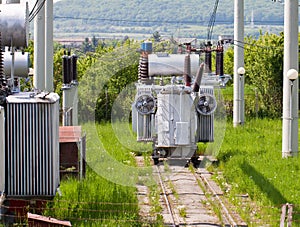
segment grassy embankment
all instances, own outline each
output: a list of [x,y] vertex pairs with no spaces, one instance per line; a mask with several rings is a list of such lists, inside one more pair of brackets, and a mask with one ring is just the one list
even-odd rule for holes
[[[249,226],[279,226],[281,204],[290,203],[295,204],[293,220],[300,220],[298,215],[300,200],[300,183],[297,179],[300,174],[300,163],[299,158],[281,159],[281,152],[282,128],[281,119],[250,119],[246,119],[245,125],[234,128],[230,119],[227,121],[226,132],[218,157],[219,161],[218,166],[214,166],[216,171],[222,171],[224,177],[217,177],[221,184],[226,186],[225,181],[231,185],[228,189],[228,195],[231,201],[238,206],[238,211],[242,213]],[[85,180],[80,182],[70,179],[61,183],[62,197],[57,196],[47,215],[63,219],[71,220],[74,226],[97,226],[105,224],[109,226],[126,226],[140,225],[138,214],[138,208],[135,188],[112,183],[89,169]],[[98,145],[94,140],[99,136],[105,148],[118,162],[122,162],[129,166],[135,166],[133,154],[129,148],[125,148],[116,138],[109,124],[97,125],[97,132],[94,138],[88,138],[88,152]],[[241,204],[242,199],[239,195],[248,194],[253,202],[248,207]],[[106,167],[111,166],[108,161]],[[91,154],[91,158],[96,157]]]
[[[60,186],[61,196],[57,195],[54,200],[48,204],[48,208],[43,215],[54,217],[59,219],[71,221],[73,226],[141,226],[141,222],[138,213],[138,203],[136,195],[136,188],[133,186],[120,185],[123,184],[113,183],[108,179],[112,176],[113,181],[118,182],[118,180],[114,175],[114,168],[103,170],[104,174],[100,173],[101,168],[105,168],[111,164],[108,163],[97,168],[93,160],[100,163],[96,156],[102,157],[105,162],[103,155],[108,154],[119,163],[120,168],[122,168],[122,163],[134,168],[136,164],[133,154],[130,149],[123,147],[115,136],[110,124],[93,125],[89,124],[83,127],[90,132],[87,132],[87,156],[88,164],[91,163],[91,167],[88,167],[85,179],[81,181],[71,178],[63,180]],[[126,178],[126,172],[116,174],[121,178]],[[107,173],[104,171],[111,171],[111,175]],[[100,138],[100,143],[98,138]]]
[[[219,162],[218,170],[223,171],[225,179],[231,186],[229,193],[232,202],[240,207],[239,211],[244,213],[244,217],[251,221],[251,215],[255,222],[271,223],[271,226],[276,226],[276,222],[280,221],[280,214],[281,204],[289,203],[296,204],[300,204],[300,182],[296,180],[300,173],[300,162],[298,158],[281,159],[281,120],[257,119],[247,120],[246,125],[234,129],[230,121],[228,124],[222,147],[218,155]],[[257,203],[251,207],[241,207],[241,199],[236,195],[248,194],[251,199]]]
[[[300,220],[299,212],[300,208],[300,183],[297,179],[300,174],[300,161],[298,157],[292,158],[282,159],[282,121],[280,118],[276,119],[266,119],[253,118],[251,119],[246,116],[246,120],[244,126],[233,127],[232,119],[227,119],[226,133],[220,150],[217,156],[219,162],[214,171],[222,171],[225,179],[219,176],[220,183],[226,187],[231,201],[238,206],[238,212],[242,212],[244,217],[250,226],[263,226],[268,225],[275,226],[279,226],[280,215],[281,211],[281,205],[287,203],[294,204],[293,225],[297,225]],[[254,203],[250,206],[243,207],[241,195],[248,195]],[[248,97],[245,97],[246,103],[253,103],[255,96],[253,90],[248,90]],[[231,187],[228,188],[226,183],[230,183]],[[255,111],[254,104],[251,108]]]

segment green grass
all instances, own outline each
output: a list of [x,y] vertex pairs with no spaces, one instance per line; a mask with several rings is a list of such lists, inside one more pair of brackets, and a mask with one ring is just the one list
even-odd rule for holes
[[[141,226],[139,215],[138,201],[137,201],[135,184],[139,176],[146,175],[149,171],[145,169],[132,174],[137,168],[132,150],[121,145],[119,140],[114,134],[111,124],[101,124],[97,125],[87,124],[83,126],[84,130],[87,134],[87,161],[89,166],[87,170],[86,178],[81,181],[72,178],[62,181],[60,186],[61,196],[57,195],[53,201],[49,202],[43,215],[49,216],[63,220],[67,220],[71,221],[73,226]],[[126,178],[128,182],[125,182]]]
[[[231,202],[235,204],[247,222],[249,226],[263,226],[267,224],[277,227],[280,219],[280,209],[282,204],[290,203],[295,205],[294,210],[293,220],[300,220],[299,214],[300,194],[300,182],[297,178],[300,174],[300,163],[299,158],[281,159],[282,120],[256,119],[246,119],[246,125],[234,128],[230,119],[227,123],[225,136],[220,150],[217,156],[219,160],[218,165],[214,166],[215,171],[222,171],[224,177],[218,178],[221,184],[229,183],[230,187],[227,194]],[[141,226],[138,215],[138,204],[134,184],[144,176],[146,184],[151,168],[141,170],[135,167],[134,154],[132,150],[147,149],[136,147],[132,139],[125,147],[122,141],[115,136],[110,124],[91,125],[87,124],[83,127],[87,133],[87,159],[89,166],[86,178],[81,181],[70,179],[62,181],[60,188],[63,196],[56,196],[53,202],[49,203],[45,215],[61,219],[70,220],[74,226]],[[252,202],[245,206],[241,203],[242,199],[236,195],[248,194]],[[131,135],[125,129],[126,141]],[[156,189],[152,184],[151,197]],[[154,206],[156,198],[151,202]],[[157,215],[157,209],[152,213]]]
[[54,217],[59,219],[72,221],[71,222],[73,226],[104,226],[102,225],[111,226],[139,226],[138,208],[137,201],[135,194],[135,188],[121,186],[108,181],[108,180],[102,178],[89,169],[86,178],[82,181],[78,181],[74,179],[70,179],[62,182],[60,189],[62,193],[62,196],[57,195],[53,201],[48,203],[47,209],[44,213],[44,215]]
[[[280,219],[280,212],[281,204],[290,203],[300,205],[300,181],[297,180],[300,173],[300,162],[299,158],[294,158],[282,159],[281,154],[282,126],[281,120],[255,119],[246,121],[244,126],[234,128],[231,121],[227,123],[226,134],[220,151],[217,158],[220,160],[217,170],[223,171],[226,181],[232,185],[230,192],[231,200],[238,206],[241,202],[236,195],[247,193],[252,200],[257,202],[254,208],[244,208],[246,218],[247,216],[250,222],[249,209],[252,209],[253,213],[257,221],[265,221],[273,226],[277,225]],[[294,215],[294,220],[300,220],[299,216]],[[296,213],[299,212],[299,207],[294,207]],[[254,222],[253,226],[256,226]]]

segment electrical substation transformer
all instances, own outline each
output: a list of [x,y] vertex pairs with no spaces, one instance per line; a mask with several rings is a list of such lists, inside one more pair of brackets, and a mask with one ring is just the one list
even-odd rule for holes
[[144,42],[141,47],[141,54],[139,66],[139,80],[136,84],[136,95],[135,100],[132,106],[132,124],[133,130],[137,135],[137,141],[142,142],[153,142],[153,152],[152,157],[156,165],[160,158],[168,158],[173,163],[181,165],[190,160],[195,154],[198,142],[214,142],[214,113],[217,107],[217,101],[215,97],[214,90],[225,84],[223,75],[214,75],[209,72],[205,72],[205,65],[200,63],[200,54],[187,51],[187,53],[175,54],[160,53],[152,54],[152,46],[150,42]]

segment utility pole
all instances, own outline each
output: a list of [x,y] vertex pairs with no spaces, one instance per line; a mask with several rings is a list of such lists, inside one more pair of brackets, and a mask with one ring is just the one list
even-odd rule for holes
[[53,92],[54,88],[53,87],[53,0],[49,0],[45,1],[42,0],[38,0],[38,9],[41,8],[37,14],[34,19],[34,80],[34,87],[39,90],[44,91]]
[[34,88],[43,91],[45,90],[45,37],[45,8],[42,0],[38,0],[38,8],[41,7],[41,8],[36,16],[35,15],[34,22]]
[[[245,71],[243,70],[244,64],[244,0],[235,0],[234,3],[234,92],[233,115],[233,126],[235,127],[239,125],[244,125],[244,107],[245,109],[244,100],[244,75],[238,74]],[[238,69],[241,69],[239,73]]]
[[48,0],[44,3],[45,5],[45,44],[46,42],[45,49],[45,90],[49,92],[53,92],[54,91],[53,78],[53,0]]
[[298,11],[298,0],[285,0],[284,15],[284,61],[283,84],[283,112],[282,135],[282,157],[284,158],[298,155],[298,69]]

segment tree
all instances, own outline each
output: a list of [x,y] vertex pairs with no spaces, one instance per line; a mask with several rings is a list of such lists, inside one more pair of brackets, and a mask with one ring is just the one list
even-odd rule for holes
[[[246,71],[245,78],[246,84],[251,86],[256,89],[260,105],[259,108],[260,116],[278,117],[281,116],[282,110],[283,68],[283,51],[284,37],[282,32],[280,35],[270,34],[267,33],[262,35],[257,39],[251,37],[247,37],[244,44],[245,54],[245,67]],[[225,52],[224,65],[225,73],[233,75],[233,49],[228,49],[226,53]],[[247,105],[255,105],[254,100]]]
[[[80,81],[79,92],[80,101],[79,106],[80,119],[84,121],[90,120],[105,121],[110,120],[112,107],[116,98],[128,84],[137,81],[139,53],[136,52],[139,46],[138,42],[128,40],[121,45],[115,43],[111,44],[117,46],[114,48],[109,47],[109,46],[98,48],[99,53],[93,56],[94,63],[86,70]],[[125,107],[131,107],[131,103],[128,103],[128,99],[124,99],[124,103],[122,105]]]

